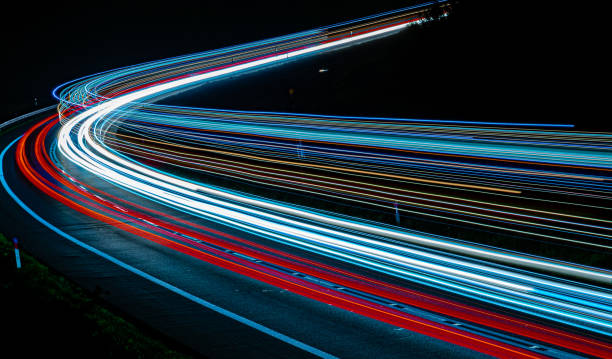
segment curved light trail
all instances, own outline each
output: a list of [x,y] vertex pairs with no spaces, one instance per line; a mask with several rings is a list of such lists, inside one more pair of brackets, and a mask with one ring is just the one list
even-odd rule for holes
[[[612,352],[612,271],[416,231],[266,198],[266,192],[248,193],[183,177],[177,168],[302,195],[349,203],[399,215],[408,213],[536,239],[610,253],[612,233],[610,216],[612,153],[612,134],[579,132],[564,124],[488,123],[316,115],[189,108],[160,105],[152,102],[209,81],[378,38],[427,20],[431,5],[447,10],[445,1],[437,1],[282,37],[118,69],[75,80],[53,91],[60,102],[57,114],[30,128],[16,145],[16,163],[26,178],[44,193],[79,212],[133,234],[226,269],[359,314],[498,357],[547,357],[537,349],[540,343],[604,358]],[[193,220],[180,219],[124,199],[77,176],[77,168],[127,191],[191,215]],[[201,219],[223,224],[263,240],[248,239],[201,225]],[[452,300],[396,283],[413,283],[453,295]],[[427,313],[437,313],[463,322],[461,326],[436,322]],[[298,253],[313,253],[326,260],[314,260]],[[382,275],[376,278],[358,272],[362,269]]]

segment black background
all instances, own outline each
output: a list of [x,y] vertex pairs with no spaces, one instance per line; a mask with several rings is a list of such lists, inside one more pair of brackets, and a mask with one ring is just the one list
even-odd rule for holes
[[[15,8],[3,8],[3,121],[31,109],[37,96],[40,105],[52,104],[50,92],[58,84],[85,75],[117,67],[295,32],[409,5],[411,1],[380,1],[371,2],[291,1],[251,2],[247,5],[235,2],[104,3],[106,2],[37,5],[33,3],[18,3]],[[496,120],[518,120],[534,122],[573,122],[581,128],[610,129],[605,115],[606,87],[603,55],[605,51],[603,9],[584,5],[560,7],[551,3],[536,5],[513,2],[489,3],[462,2],[455,6],[453,30],[446,35],[444,48],[428,47],[421,64],[430,67],[419,70],[432,74],[432,82],[442,82],[451,103],[463,105],[473,110],[458,112],[460,116],[484,121],[494,114]],[[431,107],[440,100],[431,95]],[[439,71],[441,66],[448,67],[444,72]]]

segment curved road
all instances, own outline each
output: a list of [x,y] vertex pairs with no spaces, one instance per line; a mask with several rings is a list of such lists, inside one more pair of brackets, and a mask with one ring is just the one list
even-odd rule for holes
[[[270,40],[120,69],[76,80],[57,90],[59,116],[53,111],[30,115],[2,129],[2,204],[2,218],[2,232],[22,238],[24,248],[87,288],[101,288],[105,300],[203,354],[212,357],[395,357],[399,356],[468,357],[492,355],[502,357],[574,357],[580,353],[603,357],[610,353],[612,274],[607,270],[457,241],[317,212],[182,179],[150,166],[154,163],[201,165],[204,157],[193,152],[213,143],[220,162],[226,156],[286,163],[288,150],[316,172],[340,165],[347,171],[374,177],[359,161],[377,161],[376,168],[394,168],[391,155],[408,147],[421,153],[435,148],[439,156],[479,156],[487,160],[474,165],[469,179],[449,171],[449,163],[435,159],[428,165],[445,166],[444,180],[437,173],[401,178],[422,185],[514,196],[565,181],[555,189],[568,196],[604,198],[608,188],[606,174],[611,162],[607,135],[559,133],[565,124],[534,131],[520,129],[521,124],[486,124],[503,129],[475,128],[468,123],[423,128],[423,123],[383,124],[391,119],[329,118],[310,115],[222,112],[153,105],[154,100],[203,81],[387,35],[428,19],[430,6],[446,3],[435,2]],[[482,205],[471,213],[475,225],[491,226],[491,220],[502,221],[511,230],[556,241],[609,250],[607,218],[576,216],[528,207],[529,219],[523,214],[491,209]],[[501,167],[485,161],[523,163],[530,166],[507,173],[516,180],[500,186]],[[346,179],[325,177],[339,194]],[[372,192],[363,191],[355,198],[374,202]],[[563,170],[576,167],[579,160],[582,174]],[[375,154],[367,152],[384,146],[386,152]],[[216,170],[235,162],[214,163]],[[486,176],[487,171],[498,172],[496,180]],[[587,183],[594,190],[581,191]],[[398,126],[395,135],[387,129]],[[261,166],[250,177],[261,174]]]

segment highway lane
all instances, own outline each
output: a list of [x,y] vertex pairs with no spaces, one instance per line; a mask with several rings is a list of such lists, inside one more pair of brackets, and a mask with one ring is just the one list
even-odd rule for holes
[[[516,322],[518,326],[505,326],[504,321],[514,323],[515,319],[507,318],[502,320],[490,319],[479,319],[483,312],[466,304],[452,304],[446,301],[436,307],[439,312],[449,313],[450,308],[456,308],[452,315],[480,323],[498,330],[503,330],[514,333],[510,336],[493,332],[471,325],[467,325],[426,313],[412,307],[431,308],[431,302],[442,303],[442,299],[437,299],[427,295],[428,301],[422,301],[423,294],[414,294],[417,298],[410,299],[405,288],[411,288],[413,284],[402,283],[399,290],[379,280],[375,281],[358,273],[367,273],[373,269],[372,262],[368,265],[369,269],[358,266],[353,257],[350,273],[339,269],[351,264],[337,261],[348,256],[344,254],[336,258],[325,258],[312,252],[295,249],[286,246],[286,242],[276,240],[272,237],[253,236],[253,232],[265,233],[258,228],[240,225],[248,231],[231,236],[232,231],[222,227],[216,232],[193,222],[189,223],[177,216],[170,216],[168,210],[150,212],[151,204],[142,198],[138,198],[125,202],[126,194],[95,177],[91,177],[92,174],[104,175],[108,180],[146,195],[161,190],[146,184],[152,179],[138,175],[133,171],[115,167],[111,171],[118,170],[110,175],[97,164],[91,163],[89,158],[77,159],[78,154],[72,152],[76,147],[71,148],[72,135],[62,134],[59,144],[63,154],[58,156],[53,140],[56,136],[54,126],[42,124],[28,133],[17,145],[17,158],[20,169],[38,188],[69,206],[100,220],[155,242],[165,248],[171,248],[210,263],[214,263],[238,273],[245,274],[281,288],[288,287],[291,291],[371,317],[409,329],[424,333],[458,344],[502,356],[514,355],[520,353],[526,355],[531,352],[535,355],[540,350],[546,350],[546,354],[556,356],[553,348],[542,348],[538,345],[517,338],[524,334],[560,345],[601,356],[602,350],[606,350],[605,343],[587,344],[589,339],[556,330],[551,331],[539,325]],[[580,290],[581,294],[577,295],[577,289],[572,289],[574,284],[568,282],[553,284],[564,293],[567,289],[569,297],[558,297],[540,289],[525,287],[525,284],[551,286],[540,277],[527,273],[521,275],[485,265],[469,264],[459,257],[453,260],[443,257],[448,254],[439,253],[433,257],[438,263],[454,263],[455,269],[419,262],[420,269],[430,267],[444,273],[445,281],[449,279],[485,288],[518,298],[528,298],[539,303],[549,302],[560,308],[565,307],[581,314],[568,322],[569,312],[555,312],[555,316],[560,315],[561,322],[605,333],[605,302],[597,304],[599,300],[597,296],[606,295],[601,289],[584,287]],[[177,194],[188,194],[183,190],[158,182],[156,186],[161,185],[162,191],[173,188],[161,196],[157,196],[157,201],[164,201],[168,198],[177,197],[172,204],[181,206],[185,203],[193,203],[193,198],[204,199],[197,191],[210,192],[210,188],[199,187],[195,193],[189,193],[187,197],[178,200]],[[134,100],[139,98],[139,92],[151,91],[157,87],[152,87],[148,90],[134,91],[127,95],[101,103],[100,108],[114,109],[126,103],[124,99]],[[287,227],[286,223],[295,222],[280,219],[284,224],[280,227],[292,232],[300,233],[307,238],[316,238],[318,242],[326,241],[331,244],[330,239],[304,230]],[[82,142],[83,134],[93,133],[98,134],[97,124],[88,119],[78,132],[79,146],[88,151]],[[79,86],[74,86],[71,91],[62,93],[63,105],[72,103],[83,94]],[[115,95],[122,94],[132,86],[129,81],[117,86],[112,85],[112,75],[110,85],[105,84]],[[69,120],[63,118],[65,126],[63,130],[71,129],[80,117],[96,114],[91,111],[86,111]],[[196,80],[200,77],[182,78],[186,80],[172,78],[156,88],[171,88],[175,83]],[[498,278],[505,277],[506,282],[464,271],[468,266]],[[233,212],[236,217],[251,218],[247,222],[262,222],[251,215],[253,211],[245,209],[243,213]],[[282,214],[289,209],[267,203],[264,207],[268,210],[273,209]],[[602,329],[597,329],[597,323],[593,328],[589,323],[593,317],[601,318]],[[370,255],[362,245],[351,244],[352,249],[361,251],[361,255]],[[140,178],[142,182],[137,185],[128,185],[133,182],[124,173]],[[364,243],[373,241],[344,234],[341,236]],[[260,203],[234,196],[240,202],[246,202],[260,207]],[[379,260],[396,256],[378,251]],[[194,211],[190,208],[183,208],[197,217],[201,217],[202,212]],[[62,113],[69,116],[73,108],[63,106]],[[86,135],[87,144],[91,146],[99,146]],[[301,238],[292,239],[283,235],[282,239],[297,243]],[[97,157],[100,163],[111,163],[91,153],[87,156]],[[440,282],[441,277],[430,271],[427,275],[437,277],[436,281]],[[226,208],[238,208],[235,204],[223,203]],[[292,209],[288,212],[300,217],[305,216]],[[538,303],[540,309],[531,313],[537,316],[537,311],[548,311]],[[303,228],[315,229],[313,225],[298,224]],[[97,100],[85,104],[95,109]],[[65,175],[53,166],[62,168],[71,175]],[[76,218],[67,212],[62,218],[69,219]],[[370,226],[359,225],[360,230],[375,228]],[[329,229],[316,229],[324,233],[333,234]],[[215,211],[232,213],[218,206]],[[275,227],[280,225],[268,221],[266,226]],[[520,278],[523,284],[508,282]],[[381,248],[389,246],[380,242],[375,245]],[[378,233],[390,236],[390,231],[386,230]],[[400,261],[417,263],[406,257]],[[233,221],[216,216],[228,224]],[[102,245],[107,241],[100,239],[96,245]],[[533,328],[524,333],[520,327]],[[194,202],[194,209],[199,208],[202,204]],[[392,301],[398,301],[405,306],[399,307]],[[137,171],[146,172],[152,171],[140,169],[136,164]],[[583,269],[574,268],[575,273],[581,273]],[[267,220],[274,217],[261,213]],[[541,265],[545,260],[539,258],[537,264]],[[499,317],[491,312],[485,316]],[[318,261],[331,263],[328,267]],[[160,217],[160,213],[166,214],[167,219]],[[87,128],[94,124],[94,132]],[[158,213],[152,217],[144,213]],[[104,82],[108,81],[109,76],[103,76]],[[189,219],[201,223],[202,219]],[[334,221],[344,227],[344,222]],[[348,246],[343,238],[342,246]],[[211,77],[206,73],[201,78]],[[317,263],[312,262],[312,258],[317,258]],[[406,303],[410,304],[411,308],[405,308]],[[555,332],[554,336],[544,334]],[[605,273],[601,279],[607,280]],[[472,296],[472,301],[480,298]],[[104,153],[99,147],[96,151]],[[449,287],[447,282],[441,286]],[[298,257],[288,253],[297,253]],[[467,287],[463,287],[463,296]],[[75,162],[81,167],[74,167]],[[430,283],[433,278],[426,278]],[[143,192],[142,188],[150,188]],[[316,217],[308,215],[312,220]],[[418,241],[424,241],[422,236]],[[282,248],[282,254],[277,248]],[[417,253],[413,250],[411,256]],[[177,75],[172,71],[171,76]],[[304,51],[298,48],[297,52]],[[206,226],[210,227],[205,219]],[[381,276],[387,280],[386,275]],[[336,238],[335,243],[340,243]],[[557,356],[563,357],[562,353]],[[401,250],[397,248],[392,251]],[[389,301],[392,297],[396,299]]]
[[[45,211],[49,210],[48,207],[57,207],[52,209],[50,213],[54,214],[50,218],[56,218],[59,223],[66,222],[59,227],[66,228],[70,231],[77,231],[80,239],[82,237],[89,238],[89,242],[93,244],[98,248],[102,248],[106,251],[114,251],[119,250],[115,256],[127,262],[134,261],[141,267],[146,264],[152,265],[145,271],[150,272],[158,273],[160,269],[169,268],[178,268],[175,264],[169,263],[165,260],[161,260],[162,266],[159,261],[151,261],[152,255],[143,250],[142,246],[150,247],[151,243],[141,239],[139,241],[126,234],[116,230],[112,227],[102,225],[94,222],[88,225],[82,223],[89,223],[85,220],[76,221],[78,223],[75,227],[75,212],[63,207],[58,207],[57,203],[43,203],[38,203],[39,208],[33,208],[36,210]],[[270,311],[270,293],[276,294],[275,289],[259,287],[255,289],[251,288],[246,290],[250,298],[255,293],[262,292],[265,299],[261,307],[254,312],[248,311],[245,316],[251,317],[255,315],[261,316],[262,313],[267,313],[264,319],[259,321],[276,320],[279,318],[278,309],[282,307],[286,307],[288,302],[285,296],[287,292],[281,290],[282,298],[274,303],[274,310]],[[117,189],[107,183],[100,180],[93,176],[82,173],[81,179],[87,182],[93,181],[91,184],[104,191],[117,191]],[[187,282],[183,282],[179,288],[184,288],[191,284],[190,280],[203,278],[203,273],[197,273],[196,277],[192,277],[180,269],[180,279],[187,279]],[[205,287],[209,289],[210,283],[232,283],[235,285],[237,278],[216,278],[210,282],[206,281]],[[298,328],[302,330],[298,337],[317,335],[315,339],[322,333],[326,331],[322,328],[317,328],[308,335],[309,331],[303,332],[303,326],[299,325]],[[226,288],[225,293],[231,293],[232,298],[236,298],[235,293],[245,293],[245,288],[230,286],[231,288]],[[309,315],[317,311],[301,303],[296,303],[298,308],[307,308],[306,312],[302,315],[303,320],[309,319]],[[385,347],[390,349],[390,358],[403,349],[391,346],[385,341]],[[238,308],[244,307],[244,297],[239,297],[238,302],[230,305],[224,304],[223,307],[230,307],[235,306]],[[456,320],[437,316],[435,320],[442,323],[448,322],[457,324]],[[215,286],[214,292],[206,292],[204,297],[208,298],[212,298],[221,293]],[[282,324],[283,330],[291,332],[292,330],[291,326],[287,327],[287,324],[295,323],[295,321],[288,321],[282,320]],[[367,338],[375,338],[378,336],[373,333],[384,333],[380,328],[374,328],[372,333],[368,333]],[[373,343],[369,348],[374,351],[373,353],[367,352],[369,355],[373,354],[378,356],[382,355]],[[115,235],[119,234],[120,240],[117,242],[109,240],[109,232]],[[546,347],[541,343],[536,343],[529,341],[524,346],[537,346]],[[342,331],[346,329],[346,325],[353,326],[355,324],[343,323],[336,330]],[[340,337],[337,332],[332,332],[327,335],[332,338],[336,338]],[[151,208],[155,208],[159,204],[147,203],[146,207]],[[187,266],[189,273],[192,265],[198,266],[197,261]],[[70,173],[78,173],[78,168],[70,168]],[[546,352],[554,353],[556,349],[548,347]],[[139,243],[137,247],[126,241],[135,241]],[[122,192],[120,196],[127,199],[130,196]],[[132,196],[135,201],[142,201],[142,198]],[[342,323],[335,317],[331,322],[336,323]],[[233,230],[226,228],[219,228],[226,232],[230,232]],[[214,269],[218,270],[218,268],[214,267],[206,269],[206,273]],[[257,307],[252,304],[249,299],[249,309]],[[572,357],[565,354],[561,353],[558,357]],[[324,328],[329,328],[331,323],[324,323]],[[396,328],[393,329],[387,328],[397,335]],[[349,356],[348,352],[344,352],[341,356]],[[176,256],[176,253],[170,251],[169,255]],[[332,263],[335,267],[342,266],[337,263]],[[167,212],[168,214],[168,210],[162,207],[158,208]],[[176,216],[181,216],[181,212],[173,214]],[[223,302],[224,298],[218,298],[219,302]],[[166,274],[160,277],[165,279]],[[359,333],[364,333],[360,328]],[[297,323],[303,323],[301,319]],[[291,311],[296,309],[292,306]],[[348,341],[353,342],[356,338]],[[287,318],[284,315],[280,318]],[[415,344],[410,344],[411,348]],[[326,310],[331,309],[327,306]],[[342,342],[333,342],[337,344]],[[90,234],[93,230],[94,234]],[[106,277],[105,273],[102,277]],[[424,313],[420,313],[422,317]],[[293,314],[286,314],[290,316]],[[433,355],[429,353],[426,355]]]
[[[4,160],[6,180],[14,191],[36,212],[66,232],[125,262],[197,296],[250,319],[341,357],[395,357],[407,348],[416,355],[439,357],[477,357],[481,354],[414,333],[317,302],[236,274],[126,233],[82,215],[52,200],[40,196],[36,189],[24,181],[11,158],[12,150]],[[101,297],[131,316],[148,324],[184,344],[209,357],[307,357],[306,352],[215,313],[159,286],[151,283],[73,244],[42,226],[17,207],[2,205],[2,231],[8,235],[18,232],[24,249],[86,288],[101,293]],[[84,179],[89,179],[103,189],[112,190],[109,184],[85,173],[81,173]],[[12,199],[2,192],[2,204],[11,203]],[[142,202],[141,198],[122,192],[123,196]],[[148,202],[147,206],[167,210],[159,204]],[[2,136],[3,146],[15,133]],[[175,211],[174,215],[188,217]]]

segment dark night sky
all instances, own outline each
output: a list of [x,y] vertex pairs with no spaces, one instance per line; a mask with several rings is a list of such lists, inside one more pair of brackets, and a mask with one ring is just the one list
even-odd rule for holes
[[[367,3],[319,1],[299,2],[251,2],[247,6],[234,2],[219,2],[148,4],[110,5],[99,1],[81,8],[76,3],[42,8],[31,2],[21,4],[14,10],[3,14],[4,69],[3,114],[5,119],[31,109],[34,96],[43,104],[51,103],[50,90],[58,84],[77,77],[116,67],[280,35],[404,6],[411,2],[379,0]],[[605,98],[592,85],[603,81],[598,59],[602,53],[604,44],[591,41],[603,26],[593,19],[596,9],[562,9],[545,5],[535,8],[501,4],[491,7],[476,6],[472,3],[458,5],[455,31],[448,35],[447,47],[443,53],[454,69],[450,76],[480,89],[467,95],[458,85],[455,89],[457,102],[463,96],[481,96],[483,108],[502,111],[507,118],[530,113],[532,117],[556,117],[559,121],[578,122],[585,118],[592,123],[597,122],[599,105]],[[432,68],[441,64],[431,63]]]

